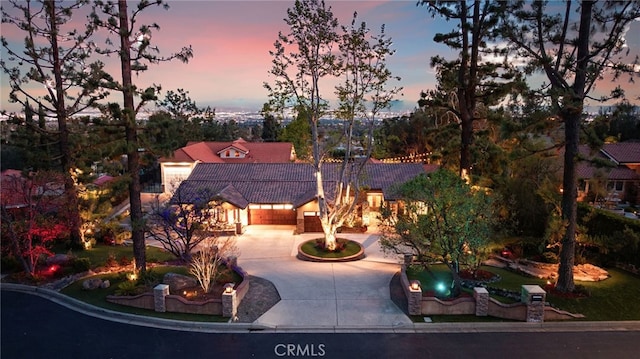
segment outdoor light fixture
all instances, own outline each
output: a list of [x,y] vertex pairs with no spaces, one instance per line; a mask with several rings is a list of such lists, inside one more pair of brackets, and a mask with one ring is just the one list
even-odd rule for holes
[[136,273],[129,273],[128,275],[127,273],[127,278],[131,281],[135,281],[138,277]]
[[445,292],[446,288],[445,284],[441,282],[438,282],[436,285],[436,290],[440,292]]
[[413,290],[419,290],[420,288],[420,282],[417,280],[415,280],[411,282],[410,288]]
[[231,283],[229,283],[225,285],[224,292],[228,294],[233,292],[233,284]]

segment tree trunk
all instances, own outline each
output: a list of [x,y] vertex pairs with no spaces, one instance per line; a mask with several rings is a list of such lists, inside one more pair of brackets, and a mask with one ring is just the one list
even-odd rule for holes
[[579,130],[580,113],[567,114],[564,119],[565,123],[565,141],[566,139],[564,162],[563,184],[562,205],[561,203],[563,221],[566,225],[565,232],[561,244],[558,273],[558,280],[556,285],[556,289],[562,292],[571,292],[575,289],[573,274],[573,268],[575,260],[575,241],[577,221],[577,181],[576,160],[578,152]]
[[590,1],[583,1],[580,8],[580,24],[578,32],[577,51],[577,63],[574,83],[571,89],[571,93],[566,96],[560,113],[565,125],[565,149],[563,182],[562,217],[567,226],[562,240],[560,254],[560,262],[558,270],[558,280],[556,284],[556,289],[562,292],[572,292],[575,288],[573,269],[575,258],[577,215],[577,161],[580,123],[583,110],[589,55],[589,46],[591,26],[591,15],[594,2]]
[[67,111],[65,103],[65,98],[64,87],[62,76],[62,62],[60,58],[57,39],[58,33],[58,28],[55,1],[45,2],[47,9],[50,23],[52,59],[52,67],[55,83],[55,102],[59,141],[59,146],[61,157],[61,168],[64,178],[64,185],[65,191],[68,221],[70,232],[71,244],[81,249],[82,236],[80,231],[81,225],[81,220],[76,189],[71,173],[73,163],[71,153],[69,142],[69,133],[67,127]]
[[144,219],[142,214],[141,193],[141,189],[139,171],[139,161],[136,116],[134,104],[130,49],[129,32],[129,25],[126,0],[118,0],[119,13],[121,49],[120,53],[124,104],[123,118],[127,145],[127,169],[130,177],[129,188],[130,216],[133,246],[133,251],[136,268],[140,273],[146,272],[146,251],[144,233]]

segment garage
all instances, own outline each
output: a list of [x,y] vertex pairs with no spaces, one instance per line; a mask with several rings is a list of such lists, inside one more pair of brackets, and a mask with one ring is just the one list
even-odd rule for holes
[[312,232],[323,232],[318,212],[309,212],[305,211],[304,214],[304,231],[305,233]]
[[272,205],[249,205],[249,224],[276,225],[296,225],[296,211],[286,207],[286,205],[280,205],[276,204]]

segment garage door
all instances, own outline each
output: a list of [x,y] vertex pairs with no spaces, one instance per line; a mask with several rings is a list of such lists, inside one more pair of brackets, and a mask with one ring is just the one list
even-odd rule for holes
[[289,209],[266,209],[262,208],[258,209],[253,209],[249,208],[249,224],[261,224],[284,225],[296,225],[296,211]]
[[312,232],[323,232],[323,230],[321,224],[320,219],[317,212],[304,212],[304,231],[305,233]]

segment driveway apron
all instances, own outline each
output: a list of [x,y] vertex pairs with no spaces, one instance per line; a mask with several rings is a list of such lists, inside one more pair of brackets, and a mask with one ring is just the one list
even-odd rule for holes
[[284,227],[252,226],[242,235],[238,237],[238,245],[240,249],[239,265],[250,274],[267,279],[275,285],[282,300],[260,317],[255,323],[274,327],[347,327],[370,326],[391,327],[412,324],[410,320],[390,299],[389,284],[392,277],[400,269],[397,260],[382,256],[377,242],[378,236],[374,234],[345,234],[340,236],[357,241],[365,247],[366,258],[360,261],[337,263],[319,263],[302,261],[296,258],[298,245],[304,241],[322,236],[318,233],[312,234],[293,235],[293,227]]

